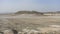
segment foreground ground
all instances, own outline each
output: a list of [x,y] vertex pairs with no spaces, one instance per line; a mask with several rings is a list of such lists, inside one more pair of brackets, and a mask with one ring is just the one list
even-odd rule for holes
[[46,32],[50,31],[48,32],[55,31],[59,32],[60,30],[60,16],[33,16],[29,15],[31,16],[27,15],[13,15],[15,16],[9,15],[0,15],[0,31],[3,31],[9,29],[16,29],[18,31],[22,31],[26,32],[31,31],[35,31]]

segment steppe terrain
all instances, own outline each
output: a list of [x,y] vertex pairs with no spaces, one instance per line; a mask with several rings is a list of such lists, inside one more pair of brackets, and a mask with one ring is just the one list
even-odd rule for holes
[[33,31],[46,32],[53,32],[54,31],[55,32],[56,31],[60,33],[59,30],[60,32],[60,16],[38,16],[30,14],[23,14],[19,15],[0,15],[0,31],[2,31],[10,29],[15,29],[20,32],[24,31],[23,32]]
[[[16,29],[14,30],[18,31],[19,34],[23,33],[26,34],[34,34],[32,33],[38,34],[36,33],[41,34],[43,33],[44,34],[60,34],[59,30],[60,32],[60,15],[59,17],[60,14],[55,15],[53,14],[54,15],[50,14],[43,14],[42,16],[42,12],[40,15],[40,13],[38,14],[37,12],[37,15],[35,11],[35,14],[33,14],[34,12],[31,14],[24,14],[26,13],[22,14],[7,14],[3,15],[5,14],[2,15],[1,13],[0,18],[0,32],[5,32],[3,31],[7,30]],[[29,13],[29,12],[28,11],[28,13]]]

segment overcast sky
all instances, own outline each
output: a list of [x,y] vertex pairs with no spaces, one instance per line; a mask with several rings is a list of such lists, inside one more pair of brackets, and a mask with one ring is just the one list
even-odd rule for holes
[[21,10],[34,10],[43,12],[48,11],[60,11],[60,0],[0,0],[0,13],[4,13],[15,12]]

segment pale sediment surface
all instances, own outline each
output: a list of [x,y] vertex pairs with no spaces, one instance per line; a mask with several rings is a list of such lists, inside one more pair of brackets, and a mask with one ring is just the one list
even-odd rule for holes
[[[60,25],[59,27],[60,23],[60,16],[41,16],[29,15],[17,15],[13,16],[9,15],[11,16],[7,15],[4,15],[0,16],[0,31],[2,31],[8,29],[16,29],[18,31],[24,31],[24,29],[28,30],[27,29],[31,31],[32,29],[38,31],[40,30],[44,32],[46,31],[50,31],[54,30],[58,31],[56,30],[60,30]],[[52,26],[55,25],[57,27]],[[47,30],[47,29],[48,29],[49,30]]]

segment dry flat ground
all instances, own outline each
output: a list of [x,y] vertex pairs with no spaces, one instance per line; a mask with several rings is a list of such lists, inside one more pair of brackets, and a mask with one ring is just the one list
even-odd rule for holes
[[[29,29],[29,30],[32,30],[33,29],[33,30],[38,30],[38,31],[46,32],[46,31],[60,31],[60,16],[31,16],[31,15],[30,16],[29,15],[15,15],[15,16],[12,16],[12,15],[0,15],[0,31],[6,30],[5,29],[15,29],[19,31],[23,31],[26,30],[27,31]],[[26,29],[27,29],[27,30]]]

